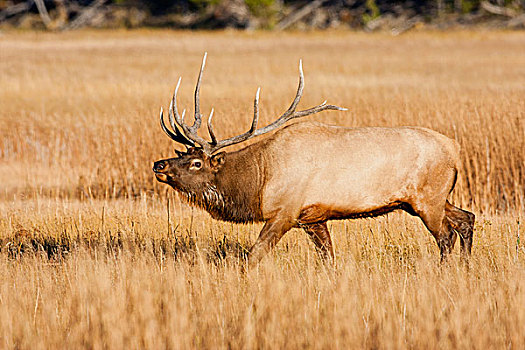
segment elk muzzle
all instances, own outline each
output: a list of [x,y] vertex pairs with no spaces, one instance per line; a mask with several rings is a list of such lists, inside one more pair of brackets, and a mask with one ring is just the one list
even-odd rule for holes
[[168,179],[168,175],[164,174],[167,172],[168,168],[168,162],[164,160],[159,160],[161,161],[154,162],[154,164],[152,170],[153,170],[158,181],[162,182],[166,182]]

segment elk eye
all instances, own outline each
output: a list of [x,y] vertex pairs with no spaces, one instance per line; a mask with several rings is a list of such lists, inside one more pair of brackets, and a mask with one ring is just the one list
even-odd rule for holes
[[193,170],[197,170],[201,168],[202,166],[202,161],[200,160],[193,160],[191,163],[190,169]]

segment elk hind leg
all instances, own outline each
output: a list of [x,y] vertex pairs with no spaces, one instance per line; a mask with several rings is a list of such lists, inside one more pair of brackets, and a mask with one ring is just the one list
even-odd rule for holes
[[456,233],[445,214],[445,206],[428,206],[421,208],[414,208],[415,212],[422,220],[427,228],[433,235],[440,250],[441,262],[444,262],[452,251],[457,237]]
[[445,207],[445,215],[453,229],[457,231],[460,237],[461,260],[465,263],[467,263],[469,258],[470,258],[472,245],[473,235],[473,230],[475,219],[475,215],[472,213],[459,208],[451,204],[447,200]]
[[329,231],[326,222],[319,222],[321,223],[316,223],[304,225],[300,225],[304,230],[310,237],[314,243],[318,252],[323,260],[328,261],[335,263],[335,259],[333,247]]

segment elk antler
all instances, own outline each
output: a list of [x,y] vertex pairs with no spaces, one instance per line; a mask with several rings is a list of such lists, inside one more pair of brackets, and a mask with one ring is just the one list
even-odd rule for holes
[[174,133],[168,129],[164,122],[163,110],[161,106],[160,115],[160,122],[162,130],[173,140],[186,146],[187,147],[193,147],[195,146],[194,142],[185,137],[179,130],[172,121],[172,115],[170,110],[169,116],[171,126],[175,133]]
[[[304,76],[302,66],[302,60],[299,61],[299,83],[296,95],[290,107],[276,120],[272,123],[264,127],[257,129],[258,118],[259,114],[258,106],[260,93],[260,88],[257,89],[256,95],[254,101],[254,115],[250,129],[245,133],[223,140],[218,141],[213,130],[212,121],[214,111],[212,108],[208,121],[208,131],[211,139],[211,143],[199,136],[197,132],[201,125],[202,119],[200,112],[199,94],[202,75],[205,65],[207,53],[205,53],[198,78],[195,91],[195,109],[194,122],[192,126],[188,126],[184,121],[185,110],[180,117],[177,108],[176,98],[180,83],[180,77],[175,89],[170,106],[170,114],[169,112],[170,123],[175,132],[175,134],[167,129],[164,123],[161,108],[161,125],[164,131],[175,141],[186,145],[193,146],[197,144],[201,146],[205,153],[211,155],[222,148],[242,142],[257,136],[265,134],[278,128],[284,124],[289,120],[302,117],[328,110],[335,110],[344,111],[348,109],[332,105],[328,105],[325,101],[321,104],[311,108],[300,111],[296,111],[297,106],[302,96],[304,85]],[[177,125],[181,128],[185,135],[178,130]]]

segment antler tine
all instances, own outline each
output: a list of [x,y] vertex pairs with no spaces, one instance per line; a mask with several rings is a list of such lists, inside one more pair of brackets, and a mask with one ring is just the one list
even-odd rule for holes
[[182,77],[179,77],[177,84],[175,88],[174,93],[170,102],[169,113],[169,120],[171,125],[174,130],[175,128],[175,123],[173,115],[173,114],[175,110],[175,115],[178,117],[177,103],[176,98],[181,81]]
[[302,65],[302,59],[299,62],[299,82],[297,92],[295,98],[290,106],[277,120],[270,124],[262,128],[255,131],[253,135],[254,136],[262,135],[279,127],[285,123],[289,120],[294,118],[294,114],[298,104],[300,101],[304,88],[304,75]]
[[209,116],[207,126],[208,126],[208,130],[211,140],[211,145],[216,145],[217,143],[217,139],[214,133],[212,123],[212,119],[214,111],[213,107],[212,109]]
[[212,129],[210,129],[211,123],[211,114],[208,122],[208,126],[210,133],[211,138],[212,136],[211,151],[212,153],[218,150],[227,146],[242,142],[252,137],[256,129],[258,121],[258,116],[259,112],[258,110],[258,106],[260,91],[260,86],[256,93],[254,101],[254,117],[250,129],[246,132],[240,135],[235,136],[231,138],[219,141],[216,140]]
[[[169,115],[172,126],[176,123],[186,132],[181,118],[178,112],[177,103],[177,95],[180,85],[182,77],[179,77],[179,79],[173,94],[172,99],[170,104]],[[175,118],[175,121],[172,119]]]
[[295,110],[302,96],[303,91],[304,87],[304,75],[302,65],[302,60],[300,60],[299,63],[299,83],[297,91],[296,96],[293,101],[288,110],[280,117],[279,117],[278,121],[282,119],[286,119],[295,112]]
[[333,105],[327,105],[325,100],[323,103],[319,105],[305,110],[299,111],[294,113],[293,117],[289,119],[292,119],[302,117],[313,114],[328,110],[346,111],[349,109]]
[[172,132],[168,129],[164,122],[163,112],[163,108],[161,106],[160,113],[160,122],[162,130],[169,136],[172,140],[177,141],[177,136]]
[[175,133],[174,133],[168,129],[164,121],[163,110],[161,107],[160,114],[160,122],[162,130],[173,140],[184,145],[184,146],[189,147],[187,146],[193,147],[194,143],[190,140],[185,137],[177,128],[172,126]]
[[184,109],[181,116],[181,123],[184,124],[185,112],[187,111]]
[[196,86],[195,91],[194,97],[195,107],[195,113],[194,117],[195,119],[193,124],[191,127],[192,132],[196,132],[196,130],[200,128],[202,120],[202,116],[200,113],[200,99],[199,97],[201,81],[203,72],[205,67],[207,55],[207,52],[205,52],[204,55],[202,62],[201,67]]
[[254,116],[250,130],[251,135],[256,130],[258,122],[259,112],[258,106],[260,93],[260,87],[258,87],[254,101]]
[[[174,119],[180,119],[178,113],[176,101],[176,97],[181,81],[180,76],[174,92],[170,105],[168,113],[169,121],[171,127],[175,133],[176,137],[175,141],[185,144],[185,145],[193,147],[195,143],[187,138],[185,135],[180,132],[176,124]],[[162,123],[164,123],[162,116]],[[165,126],[164,124],[163,130]],[[174,116],[175,113],[175,118]]]

